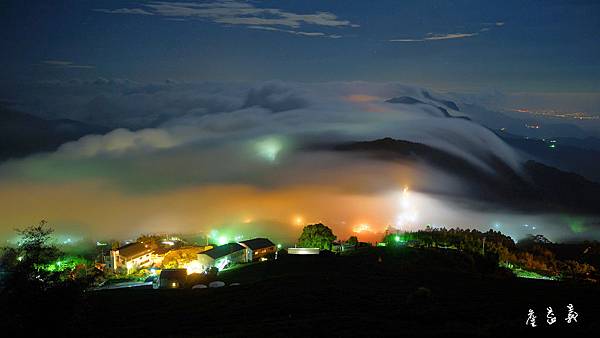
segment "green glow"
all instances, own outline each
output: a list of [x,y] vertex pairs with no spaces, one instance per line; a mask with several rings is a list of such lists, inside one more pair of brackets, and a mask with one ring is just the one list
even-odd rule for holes
[[282,245],[281,244],[277,244],[277,248],[280,249],[282,248]]
[[74,256],[67,256],[45,265],[37,266],[38,269],[43,270],[49,272],[56,272],[71,271],[75,269],[78,265],[87,264],[86,260],[80,257]]
[[274,137],[270,137],[259,141],[255,144],[258,155],[271,162],[274,162],[277,158],[278,155],[283,147],[282,143],[279,139]]
[[223,245],[228,243],[228,238],[225,236],[220,236],[218,239],[218,243],[219,245]]
[[394,240],[397,242],[401,241],[400,240],[400,236],[395,236]]
[[552,144],[548,147],[553,148],[557,147],[556,146],[555,144]]
[[578,217],[569,215],[563,215],[562,220],[569,228],[573,233],[577,234],[586,232],[588,229],[583,218]]
[[582,233],[586,231],[587,230],[585,226],[579,221],[574,221],[570,223],[569,226],[572,232],[577,233]]
[[545,276],[535,272],[521,269],[519,268],[514,268],[512,269],[511,269],[516,276],[520,278],[535,279],[551,280],[555,280],[556,278],[548,276]]

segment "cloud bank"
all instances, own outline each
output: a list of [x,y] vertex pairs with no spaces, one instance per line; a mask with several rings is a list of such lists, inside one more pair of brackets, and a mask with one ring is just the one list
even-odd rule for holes
[[480,28],[478,31],[466,33],[436,33],[428,32],[424,37],[420,38],[407,38],[391,39],[387,41],[391,42],[417,42],[438,41],[443,40],[462,39],[477,36],[484,32],[487,32],[496,27],[500,27],[504,26],[504,22],[497,22],[493,23],[487,23],[481,24],[485,27]]
[[[207,231],[216,227],[245,224],[244,220],[252,218],[256,229],[275,232],[291,240],[299,230],[292,220],[299,215],[307,222],[321,221],[331,225],[341,237],[349,235],[357,224],[367,223],[379,231],[398,221],[398,194],[407,186],[418,196],[419,224],[439,224],[485,228],[496,222],[511,224],[515,236],[523,235],[522,222],[542,222],[550,235],[564,235],[564,224],[549,211],[547,215],[524,215],[516,213],[498,213],[480,209],[481,201],[469,201],[468,190],[460,179],[420,162],[384,162],[350,154],[331,152],[315,146],[390,137],[424,144],[450,153],[494,175],[489,159],[496,158],[518,171],[522,160],[518,154],[489,130],[466,119],[448,117],[439,110],[449,97],[421,88],[392,83],[369,83],[359,82],[307,84],[274,81],[257,83],[180,83],[172,81],[152,84],[138,84],[130,81],[106,79],[102,81],[71,81],[31,86],[26,97],[14,98],[21,110],[42,106],[47,118],[68,118],[91,123],[103,123],[115,130],[103,135],[90,135],[63,145],[55,152],[34,155],[0,164],[0,212],[5,216],[0,224],[5,234],[14,228],[46,218],[64,229],[75,229],[96,236],[128,236],[147,231]],[[419,104],[387,103],[387,98],[412,96]],[[461,116],[461,112],[445,106],[452,116]]]
[[237,25],[255,29],[283,32],[301,36],[340,38],[339,34],[330,34],[319,32],[300,31],[295,29],[305,26],[333,28],[346,27],[359,27],[359,25],[346,20],[339,19],[335,14],[328,12],[319,12],[304,14],[296,13],[276,8],[262,8],[248,2],[228,0],[222,0],[204,3],[184,2],[152,2],[140,4],[140,8],[95,9],[95,11],[110,14],[125,14],[159,16],[172,20],[184,21],[192,19],[198,19],[224,25]]

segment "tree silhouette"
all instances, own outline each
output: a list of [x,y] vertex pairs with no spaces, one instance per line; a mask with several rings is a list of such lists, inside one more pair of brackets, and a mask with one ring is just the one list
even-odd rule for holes
[[356,236],[350,236],[348,240],[347,239],[347,244],[355,246],[358,244],[358,240]]
[[330,228],[321,223],[305,226],[301,235],[298,241],[299,246],[304,247],[310,247],[331,250],[332,242],[336,240],[337,237],[335,236]]

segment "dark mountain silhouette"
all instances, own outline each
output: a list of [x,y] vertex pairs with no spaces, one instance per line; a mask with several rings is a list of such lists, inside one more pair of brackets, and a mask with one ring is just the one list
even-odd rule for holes
[[595,183],[577,174],[567,172],[533,161],[529,161],[523,164],[522,172],[518,173],[501,159],[493,155],[484,160],[488,166],[494,169],[493,173],[488,172],[473,164],[455,155],[423,144],[388,138],[371,141],[347,143],[334,146],[335,151],[360,152],[378,159],[388,161],[409,161],[423,163],[439,169],[464,181],[466,191],[464,196],[459,196],[483,201],[513,209],[527,211],[551,211],[578,212],[590,214],[600,214],[600,184]]
[[[434,104],[422,101],[413,97],[407,96],[399,96],[387,100],[384,102],[395,104],[405,104],[410,105],[421,104],[430,106],[435,108],[442,113],[441,117],[452,118],[463,118],[461,119],[472,120],[468,117],[464,116],[453,116],[449,113],[447,109]],[[438,103],[442,104],[451,109],[458,110],[458,107],[453,102],[449,101],[437,100],[430,96],[426,91],[422,93],[427,94],[427,98]]]
[[[531,159],[541,163],[567,171],[577,173],[597,182],[600,182],[600,161],[594,161],[589,159],[600,158],[600,150],[595,148],[593,142],[594,138],[590,138],[579,140],[574,140],[570,138],[551,138],[543,139],[527,138],[520,136],[510,134],[506,132],[496,132],[497,135],[514,148],[522,152]],[[585,140],[591,140],[589,147],[585,144]]]
[[86,124],[78,121],[66,119],[46,120],[29,114],[16,111],[4,107],[0,107],[0,162],[12,158],[17,158],[40,152],[51,151],[56,150],[61,144],[78,139],[85,135],[92,134],[102,134],[108,132],[108,128]]
[[419,100],[409,96],[401,96],[399,97],[390,98],[384,102],[390,103],[399,104],[415,104],[419,103],[421,104],[425,104],[425,102]]
[[422,94],[424,97],[428,99],[441,104],[447,107],[448,108],[458,111],[460,111],[459,107],[452,101],[440,99],[434,97],[428,92],[423,90]]

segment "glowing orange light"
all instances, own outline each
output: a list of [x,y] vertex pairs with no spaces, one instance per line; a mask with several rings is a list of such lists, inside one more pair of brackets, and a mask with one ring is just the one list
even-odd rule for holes
[[358,233],[368,232],[372,232],[372,230],[369,224],[362,223],[364,224],[359,224],[358,226],[353,228],[353,232]]
[[350,95],[345,97],[345,99],[351,102],[369,102],[376,101],[380,100],[380,98],[375,96],[360,94],[353,94],[355,95]]

